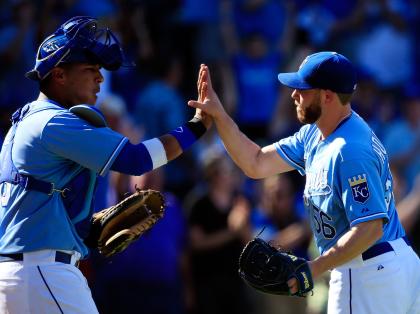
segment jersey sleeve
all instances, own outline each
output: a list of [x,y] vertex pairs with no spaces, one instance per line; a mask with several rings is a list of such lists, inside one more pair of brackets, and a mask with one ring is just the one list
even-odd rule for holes
[[305,145],[304,141],[306,134],[307,130],[307,126],[304,126],[297,132],[292,136],[282,139],[274,144],[278,154],[291,166],[297,170],[298,170],[301,175],[305,174],[304,149]]
[[359,159],[355,160],[345,161],[340,164],[339,179],[341,190],[341,196],[346,213],[348,219],[351,227],[360,223],[368,221],[383,218],[385,223],[388,222],[389,218],[385,201],[385,196],[382,182],[378,171],[373,161],[368,159]]
[[65,113],[54,117],[46,124],[41,135],[47,149],[57,155],[63,158],[69,159],[81,165],[94,171],[103,177],[107,172],[123,147],[129,139],[107,127],[95,128],[83,120],[69,113]]

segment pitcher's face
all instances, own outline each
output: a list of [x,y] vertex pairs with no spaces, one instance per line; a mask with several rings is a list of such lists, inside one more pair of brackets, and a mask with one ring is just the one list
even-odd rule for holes
[[304,124],[311,124],[316,122],[320,118],[322,111],[320,101],[321,103],[320,90],[316,89],[302,90],[295,89],[290,96],[294,99],[294,103],[296,106],[297,117],[300,122]]

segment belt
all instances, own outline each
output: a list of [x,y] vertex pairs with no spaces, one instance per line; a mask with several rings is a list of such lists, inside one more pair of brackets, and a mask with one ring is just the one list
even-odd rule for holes
[[[15,261],[23,261],[24,259],[24,253],[13,253],[11,254],[0,254],[0,262]],[[55,254],[55,260],[56,262],[60,262],[66,264],[71,264],[72,256],[72,254],[64,253],[66,252],[56,251]],[[78,262],[77,261],[75,266],[77,266]]]
[[[388,252],[395,251],[389,242],[382,242],[377,244],[376,244],[369,248],[369,249],[362,253],[362,259],[365,260],[375,257]],[[410,246],[409,239],[405,236],[401,238]]]

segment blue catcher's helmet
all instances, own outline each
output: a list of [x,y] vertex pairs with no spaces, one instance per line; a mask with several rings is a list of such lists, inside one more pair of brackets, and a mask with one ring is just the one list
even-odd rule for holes
[[61,63],[83,62],[99,64],[104,68],[111,71],[116,70],[123,64],[124,58],[121,46],[115,36],[109,28],[103,29],[97,29],[97,19],[87,16],[78,16],[72,18],[63,24],[51,35],[42,42],[38,49],[35,66],[31,71],[27,72],[25,76],[31,79],[40,81],[47,77],[52,69]]

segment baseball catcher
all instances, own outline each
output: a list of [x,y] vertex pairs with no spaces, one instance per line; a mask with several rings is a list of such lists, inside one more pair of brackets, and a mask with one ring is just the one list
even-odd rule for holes
[[152,190],[141,190],[137,188],[135,192],[117,204],[94,214],[91,223],[91,230],[89,235],[85,242],[90,248],[98,248],[99,252],[107,258],[126,249],[132,242],[136,240],[153,226],[164,215],[164,197],[160,192]]
[[[240,256],[239,261],[239,274],[249,285],[258,290],[267,293],[281,295],[291,295],[303,297],[307,295],[307,293],[313,289],[313,282],[311,272],[308,264],[306,260],[298,257],[286,252],[277,249],[260,238],[256,238],[247,243]],[[288,283],[291,278],[295,278],[298,283],[298,291],[293,294],[290,293]]]

